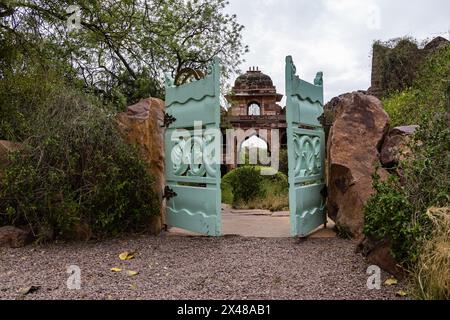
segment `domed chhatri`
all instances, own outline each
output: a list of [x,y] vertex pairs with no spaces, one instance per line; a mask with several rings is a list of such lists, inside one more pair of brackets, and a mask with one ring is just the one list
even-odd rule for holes
[[251,67],[247,72],[236,79],[230,95],[226,96],[231,105],[231,109],[228,115],[235,116],[274,116],[281,115],[283,112],[282,107],[276,104],[281,101],[283,96],[277,93],[271,77],[260,71],[258,67]]
[[[229,109],[225,112],[224,123],[235,129],[241,129],[245,131],[254,129],[260,138],[259,134],[266,134],[263,139],[267,144],[270,150],[272,143],[272,130],[277,128],[279,134],[273,138],[278,139],[281,146],[286,145],[286,116],[284,110],[279,104],[283,97],[283,94],[278,94],[270,76],[266,75],[256,67],[252,67],[247,72],[236,79],[231,94],[227,95],[226,98],[230,105]],[[234,169],[237,165],[228,165],[228,170]],[[241,145],[236,145],[235,148],[240,149]]]
[[245,92],[250,91],[257,91],[271,93],[276,93],[276,89],[271,78],[267,75],[261,72],[257,67],[253,67],[248,70],[245,74],[238,77],[235,82],[234,88],[237,93],[241,91]]

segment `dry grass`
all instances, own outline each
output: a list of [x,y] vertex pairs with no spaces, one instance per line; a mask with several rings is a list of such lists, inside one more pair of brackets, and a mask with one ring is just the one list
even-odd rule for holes
[[270,193],[265,197],[252,200],[246,203],[239,203],[234,206],[238,209],[249,209],[251,210],[256,209],[260,209],[269,210],[273,212],[280,211],[289,211],[289,201],[288,194],[276,194]]
[[427,213],[434,225],[434,231],[431,239],[425,243],[420,255],[418,263],[413,275],[413,287],[416,298],[428,300],[450,300],[450,207],[444,208],[430,208]]

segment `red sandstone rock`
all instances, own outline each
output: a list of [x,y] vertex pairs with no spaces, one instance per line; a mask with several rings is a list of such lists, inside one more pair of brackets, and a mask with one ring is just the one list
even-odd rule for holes
[[404,270],[397,263],[392,255],[388,241],[375,241],[372,239],[365,238],[359,243],[356,251],[366,257],[368,263],[379,266],[382,269],[399,279],[403,278],[405,274]]
[[[328,141],[328,189],[329,196],[327,204],[330,218],[335,221],[337,226],[355,238],[362,239],[364,220],[363,206],[374,191],[372,187],[372,176],[379,164],[379,149],[389,128],[389,119],[380,102],[376,97],[364,94],[360,92],[346,94],[332,100],[332,105],[326,108],[332,112],[334,120]],[[383,180],[388,174],[383,168],[378,171]]]
[[32,242],[31,233],[27,231],[11,226],[0,227],[0,247],[5,247],[18,248],[23,247]]
[[419,126],[406,126],[404,127],[397,127],[391,130],[387,136],[383,144],[381,151],[380,158],[381,162],[384,167],[391,167],[395,166],[407,155],[409,151],[407,147],[411,134],[412,136]]
[[126,141],[137,146],[141,157],[146,162],[148,171],[155,179],[155,193],[160,196],[161,206],[161,213],[160,217],[152,218],[153,220],[149,222],[150,230],[154,235],[161,232],[165,210],[162,199],[165,185],[164,160],[164,128],[163,128],[165,104],[162,100],[154,98],[150,98],[142,100],[138,103],[127,108],[127,112],[119,114],[116,119],[118,124],[119,130]]

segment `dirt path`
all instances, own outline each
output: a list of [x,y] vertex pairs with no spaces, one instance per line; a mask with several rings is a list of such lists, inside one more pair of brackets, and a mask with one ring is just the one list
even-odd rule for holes
[[[312,239],[302,242],[292,238],[270,239],[231,237],[216,238],[167,236],[157,237],[142,237],[124,240],[120,239],[96,243],[59,244],[41,247],[28,247],[20,249],[0,249],[0,299],[194,299],[395,299],[395,293],[400,287],[385,287],[371,291],[366,288],[367,274],[367,265],[362,257],[354,253],[354,246],[351,242],[340,239]],[[78,265],[81,269],[82,288],[78,291],[68,290],[66,284],[68,276],[65,269],[70,265]],[[120,261],[117,254],[127,250],[136,251],[135,259],[128,261]],[[24,296],[18,293],[21,287],[38,286],[38,291]],[[138,275],[131,277],[126,274],[127,269],[138,271]],[[114,273],[109,270],[114,267],[125,269],[119,273]],[[382,280],[386,279],[387,275],[383,273]]]

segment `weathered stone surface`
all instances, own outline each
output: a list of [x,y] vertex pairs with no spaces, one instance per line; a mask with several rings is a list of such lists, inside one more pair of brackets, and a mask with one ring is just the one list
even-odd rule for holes
[[440,36],[438,36],[431,41],[425,45],[424,50],[432,53],[446,46],[450,45],[450,41]]
[[370,264],[379,266],[382,269],[399,279],[402,279],[404,276],[404,270],[398,265],[393,256],[391,252],[389,243],[386,241],[375,241],[368,238],[364,238],[358,245],[357,249],[357,253],[361,253],[367,260]]
[[162,197],[164,190],[165,183],[164,168],[164,127],[163,129],[165,102],[155,98],[143,99],[138,103],[127,108],[127,112],[119,114],[116,119],[118,124],[119,130],[126,141],[137,146],[142,159],[146,162],[148,171],[155,179],[155,193],[160,196],[161,206],[161,216],[152,218],[149,222],[149,228],[152,234],[159,234],[162,228],[165,209]]
[[127,111],[126,114],[133,117],[138,118],[147,119],[149,116],[151,104],[151,99],[145,99],[147,100],[142,100],[136,104],[131,106],[127,107]]
[[392,129],[386,137],[382,147],[380,156],[380,160],[383,166],[389,168],[395,166],[407,155],[409,151],[407,147],[408,142],[410,137],[418,128],[418,126],[405,126],[403,127],[397,127]]
[[31,233],[27,231],[11,226],[0,227],[0,247],[5,247],[18,248],[23,247],[32,242],[32,238]]
[[[376,97],[364,94],[360,92],[346,94],[332,100],[325,108],[332,113],[334,120],[329,136],[327,149],[328,159],[328,187],[329,197],[327,203],[329,216],[335,222],[338,228],[355,238],[362,238],[364,219],[363,208],[365,203],[373,192],[372,183],[372,176],[379,162],[379,149],[389,128],[389,119],[380,102]],[[379,173],[384,180],[388,174],[384,169],[380,169]]]

